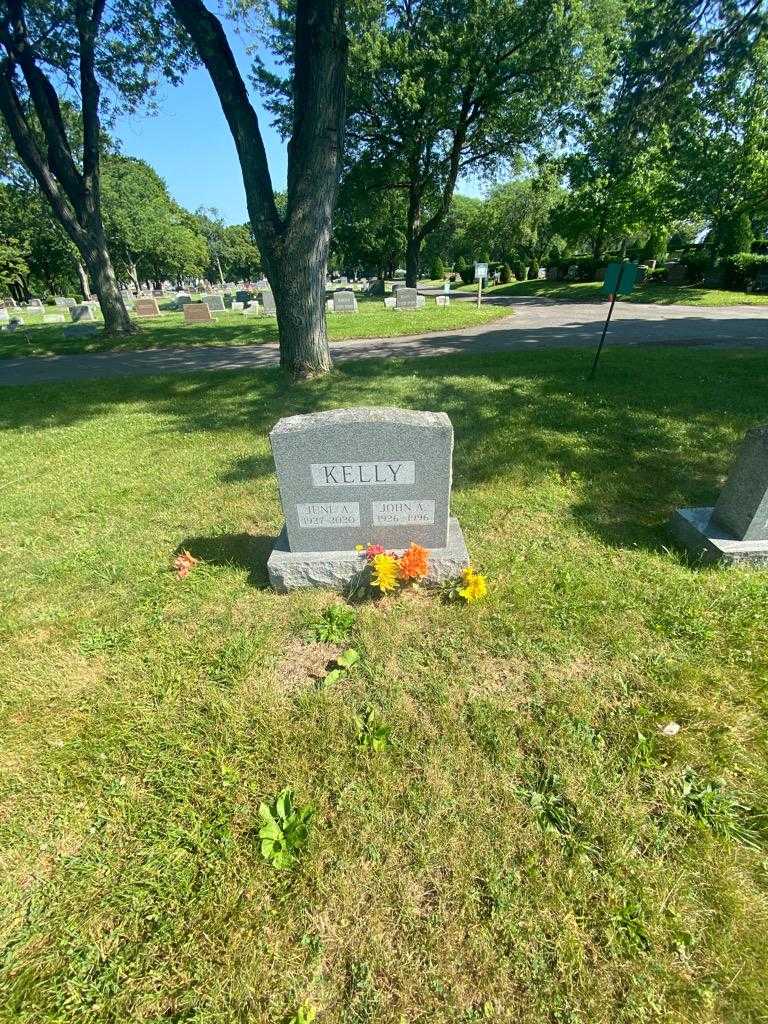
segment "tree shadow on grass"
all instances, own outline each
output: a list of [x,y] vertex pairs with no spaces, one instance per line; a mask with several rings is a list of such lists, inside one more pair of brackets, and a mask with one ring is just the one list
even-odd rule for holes
[[281,416],[356,405],[388,405],[448,412],[455,429],[454,495],[463,508],[491,484],[502,483],[495,501],[500,511],[547,477],[556,477],[573,492],[563,506],[578,527],[619,548],[638,545],[656,550],[668,542],[664,528],[674,506],[713,504],[745,429],[765,420],[765,383],[768,379],[768,351],[648,348],[607,351],[596,382],[585,381],[592,353],[573,349],[450,356],[413,360],[391,358],[345,363],[327,377],[292,385],[278,370],[122,380],[27,389],[23,403],[14,388],[0,410],[0,426],[58,426],[108,414],[115,406],[158,414],[157,429],[169,435],[199,431],[219,435],[246,430],[253,436],[252,453],[221,465],[221,480],[233,484],[267,477],[274,472],[267,434]]
[[266,589],[269,585],[267,570],[267,562],[276,537],[258,534],[238,533],[207,536],[194,536],[185,539],[177,548],[175,554],[185,550],[203,562],[212,565],[240,568],[248,571],[248,584],[258,589]]

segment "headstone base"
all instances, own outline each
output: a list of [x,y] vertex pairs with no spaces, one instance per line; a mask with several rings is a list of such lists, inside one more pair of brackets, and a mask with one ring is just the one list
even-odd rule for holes
[[714,507],[690,508],[677,508],[670,523],[670,529],[675,538],[693,554],[706,563],[721,562],[728,564],[748,564],[768,566],[768,540],[738,540],[713,518]]
[[[290,552],[285,527],[277,538],[267,564],[270,583],[275,590],[282,593],[299,588],[328,588],[342,591],[365,566],[364,556],[355,551]],[[462,531],[457,519],[450,517],[448,528],[448,543],[446,547],[429,549],[429,571],[426,581],[427,585],[437,585],[446,580],[456,577],[471,563]]]

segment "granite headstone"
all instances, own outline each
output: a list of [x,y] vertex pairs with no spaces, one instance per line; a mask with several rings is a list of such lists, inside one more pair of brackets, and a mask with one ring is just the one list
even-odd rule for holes
[[453,429],[447,414],[382,407],[361,407],[281,418],[270,434],[286,528],[276,544],[268,566],[273,586],[282,591],[297,586],[327,585],[338,586],[347,583],[362,568],[355,547],[375,542],[389,549],[402,549],[414,542],[431,550],[432,580],[457,574],[469,561],[459,523],[450,517]]
[[185,324],[210,323],[213,319],[210,308],[207,303],[196,303],[190,302],[183,305],[184,321]]
[[707,561],[745,562],[768,564],[768,426],[759,426],[747,432],[730,473],[714,507],[679,508],[675,511],[670,527],[675,536],[695,554]]
[[403,286],[396,289],[396,303],[395,308],[400,309],[417,309],[424,306],[425,300],[423,296],[419,296],[416,289]]
[[358,308],[355,293],[349,290],[336,290],[333,294],[333,312],[357,312]]
[[202,300],[207,306],[211,312],[220,312],[226,309],[223,296],[214,292],[213,294],[206,294],[202,296]]
[[83,303],[69,308],[71,319],[74,323],[93,321],[94,319],[94,315],[93,310],[89,304]]
[[137,316],[148,318],[152,317],[160,316],[158,304],[154,298],[140,298],[136,300],[134,311]]

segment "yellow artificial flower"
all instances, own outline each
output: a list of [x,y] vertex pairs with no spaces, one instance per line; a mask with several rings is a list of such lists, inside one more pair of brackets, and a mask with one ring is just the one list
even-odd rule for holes
[[372,585],[377,588],[383,593],[395,590],[397,586],[398,576],[398,565],[397,560],[392,554],[382,553],[374,556],[371,560],[371,564],[373,573],[372,580]]
[[478,600],[486,595],[487,591],[487,584],[484,576],[475,572],[470,565],[462,573],[461,579],[463,585],[457,589],[458,594],[468,603]]

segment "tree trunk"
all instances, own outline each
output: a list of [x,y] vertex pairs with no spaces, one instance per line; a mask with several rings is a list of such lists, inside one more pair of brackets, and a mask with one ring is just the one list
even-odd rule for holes
[[100,305],[104,321],[105,333],[109,335],[123,335],[135,332],[136,328],[130,318],[119,290],[104,236],[98,225],[91,229],[88,245],[83,247],[83,256]]
[[326,264],[331,232],[317,231],[311,222],[303,221],[303,230],[290,232],[281,241],[279,258],[272,254],[268,262],[267,274],[274,296],[280,341],[281,367],[296,377],[309,377],[326,372],[332,367],[327,337],[325,310]]
[[408,240],[406,251],[406,285],[412,288],[416,288],[418,283],[421,242],[418,237],[413,237]]
[[79,259],[76,264],[80,283],[80,287],[83,299],[87,301],[90,297],[90,284],[87,272],[81,261]]

